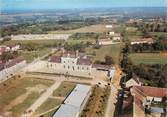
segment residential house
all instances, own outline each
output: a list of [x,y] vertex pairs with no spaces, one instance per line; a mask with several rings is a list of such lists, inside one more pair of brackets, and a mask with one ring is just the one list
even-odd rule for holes
[[158,117],[162,117],[160,116],[164,115],[164,117],[166,117],[167,115],[166,111],[165,113],[166,107],[163,107],[163,104],[167,103],[167,100],[163,102],[163,100],[167,95],[167,88],[161,88],[146,86],[133,86],[133,88],[131,88],[131,93],[133,97],[134,100],[133,105],[133,116],[136,117],[146,117],[144,116],[153,117],[151,116]]

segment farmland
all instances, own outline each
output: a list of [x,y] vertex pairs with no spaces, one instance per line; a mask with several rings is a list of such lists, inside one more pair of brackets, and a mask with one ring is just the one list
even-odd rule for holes
[[167,55],[163,54],[153,53],[136,53],[134,54],[130,54],[129,58],[131,59],[133,63],[138,64],[142,64],[140,63],[147,64],[167,64]]

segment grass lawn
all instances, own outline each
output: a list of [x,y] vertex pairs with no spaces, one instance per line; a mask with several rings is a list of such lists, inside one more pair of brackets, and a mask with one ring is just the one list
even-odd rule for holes
[[[0,97],[0,111],[4,109],[3,108],[11,103],[11,102],[27,92],[27,89],[25,88],[30,88],[34,87],[38,85],[42,85],[46,87],[47,87],[53,84],[53,81],[49,80],[44,80],[32,78],[18,78],[14,79],[10,79],[5,82],[0,84],[0,92],[1,90]],[[40,94],[36,92],[31,92],[33,93],[30,93],[26,99],[21,103],[17,104],[16,106],[12,107],[11,111],[14,112],[13,114],[17,115],[24,110],[36,99],[37,99]]]
[[69,82],[64,82],[57,88],[59,89],[57,89],[53,92],[53,96],[63,97],[67,97],[74,88],[75,88],[76,84],[77,83]]
[[69,34],[80,33],[93,32],[98,33],[107,32],[111,30],[109,29],[108,29],[104,26],[106,25],[101,24],[97,24],[97,25],[86,26],[84,27],[72,30],[62,31],[51,31],[47,33],[61,34]]
[[[37,110],[37,111],[35,112],[36,114],[40,114],[50,110],[50,109],[52,109],[58,106],[62,103],[62,100],[54,99],[53,98],[48,98],[47,101],[44,102]],[[53,113],[50,113],[52,115],[54,112]],[[48,113],[49,114],[49,113]]]
[[104,57],[107,55],[111,56],[114,60],[116,62],[114,63],[119,63],[119,59],[122,46],[122,44],[113,44],[115,45],[103,46],[99,49],[95,49],[91,47],[86,49],[86,53],[91,54],[96,53],[96,55],[93,59],[93,61],[99,60],[104,61]]
[[148,64],[167,64],[167,55],[162,55],[158,53],[137,53],[133,54],[129,54],[131,55],[129,56],[133,63],[134,62],[136,64],[141,64],[139,63]]

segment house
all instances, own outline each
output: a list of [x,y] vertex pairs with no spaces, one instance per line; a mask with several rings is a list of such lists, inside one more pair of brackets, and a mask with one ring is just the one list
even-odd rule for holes
[[91,94],[91,86],[78,84],[77,85],[67,98],[66,98],[64,102],[55,113],[53,116],[54,117],[79,117],[80,115],[80,114],[84,108]]
[[2,55],[2,53],[10,51],[16,51],[20,49],[20,45],[18,44],[12,44],[10,45],[4,45],[0,46],[0,55]]
[[167,95],[167,88],[161,88],[145,86],[133,86],[133,88],[131,88],[131,93],[133,97],[134,100],[133,105],[133,116],[136,117],[152,116],[157,117],[161,117],[161,115],[166,115],[167,117],[167,113],[165,113],[164,109],[167,109],[165,108],[167,107],[163,108],[163,103],[167,103],[167,101],[162,102],[162,101]]
[[2,82],[8,79],[14,75],[25,66],[26,66],[26,61],[21,57],[19,57],[14,59],[7,61],[9,62],[4,63],[0,63],[0,82]]
[[113,25],[107,25],[104,27],[109,28],[113,28]]
[[61,56],[54,56],[50,57],[50,58],[47,65],[49,67],[47,68],[58,69],[62,69],[68,71],[66,72],[75,71],[83,71],[88,73],[89,74],[90,74],[91,68],[91,64],[92,64],[90,60],[90,58],[83,54],[78,52],[70,52],[72,51],[63,53],[63,55]]
[[0,46],[0,55],[4,54],[3,53],[8,51],[7,47],[5,46]]
[[153,44],[154,42],[155,41],[151,38],[141,38],[143,39],[138,39],[134,41],[131,42],[131,45],[140,44]]
[[103,72],[107,78],[109,73],[111,70],[109,69],[114,69],[110,66],[98,64],[93,64],[89,56],[84,53],[79,53],[77,50],[76,52],[66,51],[67,52],[63,52],[62,55],[58,56],[54,55],[50,57],[47,63],[47,69],[52,69],[52,71],[59,73],[73,75],[73,74],[77,75],[82,76],[83,74],[87,76],[92,76],[94,74],[98,74],[96,73]]
[[98,42],[99,40],[99,45],[109,45],[113,44],[113,41],[109,38],[105,39],[99,39]]
[[110,34],[109,35],[111,36],[115,34],[116,33],[112,31],[108,33]]
[[109,32],[108,34],[112,41],[121,41],[121,34],[120,33],[116,33],[112,31],[113,32]]
[[115,41],[119,41],[120,43],[121,39],[121,34],[120,33],[116,33],[112,36],[112,40]]
[[134,86],[141,86],[142,84],[142,83],[139,77],[135,74],[133,74],[132,78],[127,81],[125,85],[127,87],[125,88],[130,88]]
[[8,47],[10,51],[16,51],[20,49],[20,45],[18,44],[11,44],[6,46]]

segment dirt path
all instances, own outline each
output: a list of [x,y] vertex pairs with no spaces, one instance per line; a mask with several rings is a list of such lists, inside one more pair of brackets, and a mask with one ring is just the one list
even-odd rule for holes
[[50,87],[36,100],[26,111],[27,112],[23,114],[22,117],[31,117],[32,115],[38,107],[39,107],[52,95],[53,91],[57,89],[63,81],[63,80],[58,81],[60,82],[56,82]]

